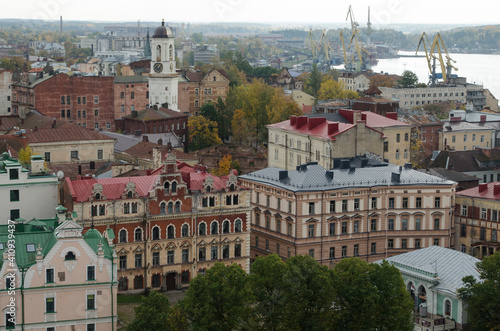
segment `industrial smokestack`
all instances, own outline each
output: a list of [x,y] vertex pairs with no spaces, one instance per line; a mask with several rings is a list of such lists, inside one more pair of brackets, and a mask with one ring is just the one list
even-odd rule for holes
[[63,31],[63,20],[61,15],[60,17],[60,32],[62,35]]

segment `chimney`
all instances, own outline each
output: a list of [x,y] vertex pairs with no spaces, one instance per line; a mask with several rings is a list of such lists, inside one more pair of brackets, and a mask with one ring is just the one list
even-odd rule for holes
[[327,170],[325,174],[327,178],[332,179],[333,179],[334,175],[334,172],[331,170]]
[[148,136],[147,135],[143,135],[142,139],[143,137],[142,142],[148,142],[149,140],[148,141]]
[[339,122],[336,122],[332,123],[328,123],[328,135],[330,135],[339,131]]
[[496,195],[500,193],[500,182],[499,184],[498,182],[494,184],[494,195]]
[[387,114],[386,112],[386,117],[391,119],[395,120],[399,119],[397,117],[397,112],[388,112]]
[[291,126],[295,125],[297,117],[295,116],[291,116],[290,119],[290,124]]
[[31,158],[31,174],[38,174],[43,173],[44,169],[44,160],[41,155],[32,155]]
[[303,116],[296,118],[296,126],[297,130],[299,128],[308,122],[308,118],[304,116]]
[[325,122],[326,122],[326,118],[322,117],[323,118],[309,118],[308,121],[308,129],[311,130],[318,126],[319,125]]
[[163,141],[161,138],[157,140],[157,144],[160,145],[162,145]]
[[486,122],[487,115],[481,115],[480,117],[480,121],[481,123]]
[[280,170],[279,173],[279,180],[281,181],[287,178],[288,178],[288,171],[286,170]]
[[486,183],[481,183],[483,184],[479,184],[479,193],[480,193],[488,189],[488,184]]

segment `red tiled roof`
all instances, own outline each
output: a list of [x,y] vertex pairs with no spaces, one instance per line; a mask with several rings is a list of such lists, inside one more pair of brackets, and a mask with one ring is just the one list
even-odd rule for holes
[[461,191],[456,193],[457,196],[462,196],[476,198],[480,198],[492,200],[500,200],[500,181],[495,181],[497,182],[493,182],[485,184],[480,184],[479,186]]
[[136,117],[132,117],[132,115],[128,115],[127,119],[130,119],[140,121],[151,121],[164,119],[184,117],[189,117],[186,114],[166,108],[160,107],[159,109],[147,108],[143,110],[138,112]]
[[19,136],[11,135],[3,135],[1,136],[0,137],[0,153],[2,153],[8,151],[12,152],[15,151],[15,155],[13,154],[14,157],[20,150],[22,148],[26,147],[27,143],[26,139]]
[[191,82],[198,82],[202,80],[204,76],[203,72],[199,71],[195,71],[187,70],[189,71],[185,71],[184,75],[187,80]]
[[149,176],[127,177],[120,177],[101,179],[93,179],[73,180],[66,178],[74,202],[79,202],[88,201],[92,194],[92,190],[95,184],[100,183],[103,187],[103,195],[109,200],[121,199],[122,196],[125,192],[125,187],[127,183],[132,182],[136,185],[136,191],[140,197],[144,197],[148,196],[150,191],[152,191],[158,181],[159,177],[158,175],[153,175]]
[[[310,126],[308,124],[311,119],[306,118],[308,117],[296,117],[297,121],[301,118],[303,122],[302,126],[296,122],[295,124],[290,124],[292,123],[292,119],[269,125],[266,127],[281,129],[287,131],[291,131],[324,139],[330,139],[335,136],[348,130],[356,126],[356,124],[342,123],[338,122],[328,121],[324,118],[319,118],[323,122],[309,129]],[[338,130],[328,135],[328,124],[338,123]],[[316,118],[312,120],[318,120]]]
[[151,60],[138,60],[140,61],[136,61],[132,62],[129,64],[130,68],[148,68],[149,70],[150,66]]
[[363,92],[367,95],[379,95],[383,93],[375,86],[371,86],[371,87]]
[[114,139],[98,133],[93,130],[82,127],[75,124],[71,124],[55,128],[43,128],[36,131],[28,131],[26,134],[26,138],[29,143],[38,143],[68,141],[97,140],[114,140]]

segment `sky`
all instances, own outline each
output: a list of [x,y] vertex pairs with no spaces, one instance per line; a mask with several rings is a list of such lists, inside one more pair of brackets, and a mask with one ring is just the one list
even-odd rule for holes
[[286,23],[344,23],[347,27],[346,18],[348,7],[352,4],[356,20],[362,26],[366,26],[368,7],[371,6],[371,21],[375,28],[389,24],[452,24],[469,25],[500,24],[499,12],[500,4],[497,0],[479,0],[467,5],[459,1],[439,0],[312,0],[301,1],[295,0],[205,0],[149,0],[145,1],[129,0],[24,0],[20,2],[9,0],[2,0],[0,7],[0,18],[10,18],[56,20],[62,15],[64,20],[97,21],[161,21],[162,17],[168,22],[211,22]]

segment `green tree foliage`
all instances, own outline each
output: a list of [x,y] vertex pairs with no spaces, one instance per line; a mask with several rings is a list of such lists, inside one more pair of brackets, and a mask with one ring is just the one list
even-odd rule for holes
[[192,280],[189,288],[184,299],[179,304],[191,323],[193,331],[202,330],[226,331],[241,329],[250,320],[251,314],[251,305],[254,301],[252,291],[248,280],[248,276],[242,268],[236,264],[226,267],[224,264],[217,262],[207,271],[206,275],[197,277]]
[[336,329],[341,330],[413,330],[412,312],[413,303],[405,287],[404,282],[398,269],[384,261],[381,265],[368,263],[356,258],[342,259],[334,268],[334,282],[335,292],[333,305],[339,317],[337,321]]
[[218,134],[221,140],[228,140],[230,133],[232,116],[233,116],[231,109],[230,110],[220,96],[215,105],[210,102],[204,105],[200,109],[200,115],[211,121],[216,122],[218,127]]
[[500,330],[500,252],[496,253],[483,259],[483,261],[477,263],[477,269],[479,270],[481,282],[477,281],[473,276],[468,276],[463,278],[464,287],[458,290],[459,297],[467,303],[467,308],[470,330],[474,331],[478,330]]
[[355,99],[360,97],[357,92],[352,91],[345,89],[342,84],[332,79],[328,78],[322,82],[318,94],[318,98],[321,100],[349,99]]
[[189,140],[189,150],[194,151],[205,148],[222,143],[222,142],[218,135],[217,123],[209,120],[202,116],[194,116],[189,118],[188,122]]
[[31,157],[33,154],[31,147],[28,145],[24,148],[21,148],[18,153],[18,159],[20,163],[24,165],[29,164],[30,164],[31,160]]
[[269,124],[280,122],[289,119],[293,115],[299,116],[302,114],[298,104],[289,97],[285,96],[283,89],[275,89],[274,94],[271,99],[269,104],[266,107],[267,115]]
[[309,76],[305,86],[304,91],[309,94],[316,98],[318,98],[318,93],[321,86],[321,83],[323,79],[323,75],[319,69],[318,69],[316,64],[313,64],[312,70]]
[[141,305],[135,308],[135,318],[131,324],[127,328],[128,331],[138,331],[163,330],[167,328],[170,310],[169,300],[166,296],[155,291],[153,291],[147,296],[143,297]]
[[19,72],[25,72],[29,70],[30,66],[26,60],[22,57],[18,56],[13,56],[15,57],[5,57],[0,60],[0,68]]
[[418,83],[418,79],[417,75],[413,72],[409,70],[405,70],[402,75],[400,80],[397,82],[403,87],[409,87],[414,86]]
[[197,33],[199,32],[191,34],[191,38],[194,43],[198,44],[203,43],[204,39],[204,37],[202,33]]

